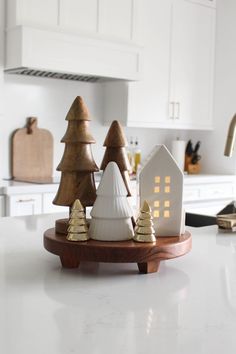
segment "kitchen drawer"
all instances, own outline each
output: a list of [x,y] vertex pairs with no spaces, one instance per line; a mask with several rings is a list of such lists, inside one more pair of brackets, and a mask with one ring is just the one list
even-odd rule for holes
[[17,216],[28,215],[41,214],[42,212],[42,198],[41,194],[16,194],[18,195],[13,195],[7,196],[6,201],[6,216]]
[[207,185],[201,186],[200,195],[201,199],[213,199],[234,198],[234,185],[232,184],[210,184],[212,185]]
[[200,188],[195,186],[184,186],[183,197],[183,201],[192,201],[199,200],[200,198]]
[[51,213],[64,212],[68,212],[69,214],[69,208],[67,207],[59,206],[52,204],[52,202],[55,197],[55,193],[44,193],[42,199],[43,197],[43,203],[42,212],[45,213]]

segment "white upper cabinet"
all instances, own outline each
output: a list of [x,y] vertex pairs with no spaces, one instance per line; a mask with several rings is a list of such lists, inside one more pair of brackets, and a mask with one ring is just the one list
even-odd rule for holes
[[58,23],[58,0],[7,0],[7,27],[13,27],[19,25],[37,25],[56,26]]
[[170,103],[173,109],[173,124],[179,126],[187,128],[195,127],[200,129],[208,128],[212,128],[213,85],[214,63],[214,43],[215,21],[215,11],[214,9],[183,0],[174,1],[173,8],[173,15],[171,43],[171,59],[170,82]]
[[4,58],[4,25],[3,27],[4,19],[4,1],[2,0],[0,0],[0,118],[2,115],[4,110],[3,106],[4,102],[3,95],[3,76]]
[[137,33],[139,42],[144,45],[144,52],[142,65],[143,79],[139,82],[129,84],[129,96],[128,115],[129,125],[136,126],[143,126],[143,120],[146,127],[165,124],[168,113],[168,105],[169,83],[168,79],[169,75],[169,42],[171,27],[171,19],[170,15],[171,7],[171,0],[160,1],[156,0],[149,0],[148,7],[146,1],[140,1],[137,17],[138,23]]
[[206,6],[215,8],[216,6],[216,0],[185,0],[187,1],[199,4]]
[[9,72],[42,75],[48,72],[56,77],[66,74],[70,76],[77,75],[94,80],[101,78],[116,80],[139,80],[141,63],[141,48],[133,41],[133,32],[135,20],[135,0],[6,0],[7,10],[6,37],[6,52],[5,69]]
[[92,33],[96,33],[98,29],[98,0],[60,0],[60,26],[64,28],[68,28],[75,29],[81,31],[87,31]]
[[148,0],[137,0],[137,20],[135,24],[135,38],[143,45],[142,78],[141,82],[127,83],[111,83],[105,84],[105,122],[107,123],[115,119],[120,119],[126,126],[167,128],[176,129],[212,129],[213,84],[215,29],[215,8],[211,6],[205,6],[197,0]]
[[74,30],[98,35],[104,37],[128,41],[132,40],[133,34],[133,29],[135,18],[136,0],[7,0],[7,27],[10,28],[19,25],[30,25],[53,27],[64,29]]
[[118,38],[126,40],[132,40],[133,32],[133,18],[135,10],[135,4],[136,0],[99,0],[99,33],[111,37]]

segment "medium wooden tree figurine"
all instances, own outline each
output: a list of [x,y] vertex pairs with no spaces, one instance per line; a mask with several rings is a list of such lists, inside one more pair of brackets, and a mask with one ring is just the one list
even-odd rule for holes
[[138,242],[155,242],[156,240],[155,235],[155,231],[153,227],[152,215],[152,211],[147,201],[144,201],[142,208],[141,208],[139,216],[136,223],[135,231],[134,240]]
[[88,111],[82,98],[78,96],[74,101],[66,117],[68,124],[67,130],[61,142],[65,143],[65,148],[63,156],[57,170],[62,172],[60,184],[57,194],[53,202],[53,204],[72,207],[73,202],[77,199],[79,199],[84,207],[93,205],[96,197],[96,191],[94,177],[94,172],[99,170],[92,156],[91,145],[96,142],[88,130],[89,120],[90,120]]
[[88,229],[84,211],[84,209],[79,199],[76,199],[74,203],[73,204],[72,209],[69,220],[69,224],[68,231],[67,240],[72,241],[87,241],[89,238],[88,233]]
[[89,229],[89,236],[95,240],[106,241],[117,241],[128,240],[133,237],[133,230],[132,219],[133,213],[126,196],[127,192],[121,175],[118,167],[115,162],[110,162],[107,166],[102,177],[101,181],[97,190],[97,198],[92,209],[91,214],[92,218]]
[[103,146],[106,146],[106,149],[101,166],[101,170],[105,170],[106,167],[109,162],[112,161],[116,162],[119,168],[124,182],[126,187],[127,192],[127,196],[131,196],[130,188],[129,183],[129,175],[128,171],[130,170],[130,166],[127,154],[125,148],[127,145],[127,143],[122,127],[119,122],[115,120],[112,123],[105,139]]

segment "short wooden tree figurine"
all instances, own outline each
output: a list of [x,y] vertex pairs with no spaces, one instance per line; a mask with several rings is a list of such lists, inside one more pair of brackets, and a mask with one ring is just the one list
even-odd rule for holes
[[130,170],[130,165],[125,147],[127,146],[127,141],[124,134],[122,127],[119,122],[115,120],[112,123],[105,139],[103,146],[106,146],[106,150],[101,164],[101,170],[105,170],[106,167],[109,162],[112,161],[116,162],[120,170],[127,192],[127,196],[131,196],[130,188],[129,183],[129,175],[128,171]]
[[88,229],[84,211],[84,209],[79,199],[77,199],[73,204],[72,209],[69,220],[69,224],[68,231],[67,240],[72,241],[87,241],[89,238],[88,233]]
[[153,227],[152,215],[152,211],[147,201],[144,201],[142,208],[141,208],[139,216],[136,223],[135,231],[134,240],[138,242],[155,242],[156,240],[155,235],[155,231]]
[[66,117],[68,124],[67,130],[61,142],[65,143],[65,148],[63,156],[60,163],[57,168],[57,170],[62,172],[60,184],[57,194],[52,204],[71,207],[75,199],[79,199],[84,207],[93,205],[96,197],[96,191],[94,177],[94,172],[99,170],[93,158],[91,148],[91,144],[95,143],[95,140],[89,132],[88,127],[89,120],[90,120],[88,111],[82,98],[78,96],[74,101]]
[[120,241],[132,239],[133,235],[133,227],[131,218],[133,217],[133,212],[127,199],[127,191],[117,164],[114,162],[109,162],[104,172],[99,186],[97,190],[97,198],[92,209],[91,214],[92,218],[89,229],[89,234],[92,239],[103,241]]

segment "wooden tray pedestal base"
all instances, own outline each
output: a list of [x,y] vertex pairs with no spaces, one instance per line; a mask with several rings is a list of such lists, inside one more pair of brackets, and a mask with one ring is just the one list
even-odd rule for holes
[[67,268],[78,268],[81,262],[85,261],[113,263],[137,263],[139,272],[144,274],[157,272],[161,261],[178,257],[183,255],[190,251],[192,241],[191,234],[187,231],[179,237],[158,237],[155,243],[140,243],[132,241],[108,242],[90,240],[83,242],[76,242],[68,241],[65,234],[60,233],[56,233],[54,228],[47,230],[44,234],[44,248],[50,252],[59,256],[61,261],[62,267]]

